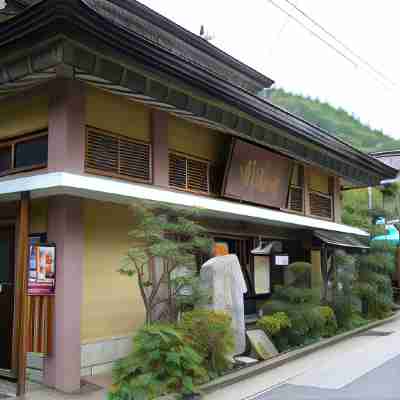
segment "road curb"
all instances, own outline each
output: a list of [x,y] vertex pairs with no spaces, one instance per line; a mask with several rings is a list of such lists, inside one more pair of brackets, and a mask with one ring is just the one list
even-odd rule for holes
[[320,349],[330,346],[342,341],[350,338],[375,327],[383,325],[400,317],[400,311],[391,316],[382,320],[374,321],[361,327],[355,329],[335,336],[331,338],[321,340],[319,342],[300,349],[291,351],[277,356],[273,358],[239,370],[225,375],[210,382],[200,387],[200,389],[203,393],[207,394],[255,376],[272,369],[280,366],[287,362],[295,360]]

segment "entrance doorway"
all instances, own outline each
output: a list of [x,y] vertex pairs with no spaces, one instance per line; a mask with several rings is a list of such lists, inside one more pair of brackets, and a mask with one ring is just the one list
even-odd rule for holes
[[14,256],[15,252],[14,243],[14,226],[0,226],[0,317],[0,376],[5,374],[9,375],[12,369],[13,343],[14,310],[15,288],[15,269]]

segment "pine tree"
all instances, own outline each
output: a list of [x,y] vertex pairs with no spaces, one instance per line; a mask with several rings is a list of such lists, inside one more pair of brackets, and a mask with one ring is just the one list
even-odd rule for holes
[[[196,255],[210,251],[211,241],[206,234],[205,228],[200,225],[198,221],[200,213],[199,209],[176,207],[163,203],[138,201],[132,205],[133,221],[133,228],[129,234],[132,244],[118,271],[122,274],[136,278],[146,311],[146,324],[152,323],[156,320],[175,321],[180,306],[196,300],[195,296],[200,296],[197,279],[195,275],[196,263]],[[194,273],[180,275],[176,273],[179,267],[184,267]]]

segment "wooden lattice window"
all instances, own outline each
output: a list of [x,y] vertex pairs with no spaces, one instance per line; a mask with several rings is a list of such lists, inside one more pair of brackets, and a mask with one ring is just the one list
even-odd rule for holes
[[310,192],[310,211],[311,215],[328,219],[332,219],[333,215],[333,205],[332,196],[316,192]]
[[87,172],[133,180],[147,183],[151,181],[151,144],[124,137],[110,134],[89,128],[87,132],[85,167]]
[[299,212],[303,212],[304,210],[304,199],[303,192],[304,194],[303,188],[293,187],[291,187],[289,193],[289,209],[293,211]]
[[170,187],[178,189],[196,192],[210,193],[210,163],[207,161],[201,160],[170,152],[169,157],[169,183]]
[[318,217],[332,220],[334,215],[333,206],[334,180],[334,178],[328,176],[321,187],[325,189],[324,192],[319,191],[314,189],[311,186],[309,192],[310,208],[310,215]]
[[292,170],[292,172],[289,190],[288,203],[288,209],[294,211],[301,213],[304,212],[304,166],[297,164],[295,164]]

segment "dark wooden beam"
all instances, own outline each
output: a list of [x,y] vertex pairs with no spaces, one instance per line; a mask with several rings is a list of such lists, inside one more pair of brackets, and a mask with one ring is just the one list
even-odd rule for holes
[[27,291],[28,277],[29,239],[30,213],[30,192],[22,192],[19,203],[18,234],[18,248],[16,286],[16,311],[15,315],[17,319],[17,328],[16,332],[17,340],[17,396],[25,394],[26,388],[27,342],[28,324]]

